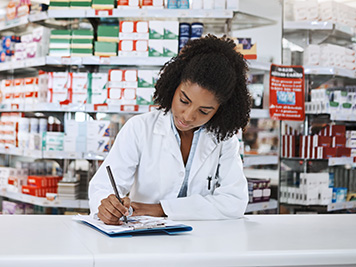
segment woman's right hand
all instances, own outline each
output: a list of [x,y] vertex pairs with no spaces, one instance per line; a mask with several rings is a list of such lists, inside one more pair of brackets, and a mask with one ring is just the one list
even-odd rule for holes
[[129,214],[129,209],[131,202],[129,197],[122,198],[123,204],[123,206],[114,194],[111,194],[106,198],[101,201],[101,205],[98,208],[98,218],[106,224],[115,225],[120,225],[124,223],[124,222],[119,219],[123,216],[128,216]]

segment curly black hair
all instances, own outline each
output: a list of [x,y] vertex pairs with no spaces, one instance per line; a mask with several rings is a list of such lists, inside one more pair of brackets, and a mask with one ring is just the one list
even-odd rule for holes
[[205,125],[206,129],[214,134],[219,142],[232,137],[240,129],[244,129],[249,121],[251,102],[251,97],[247,87],[247,75],[248,67],[245,60],[242,55],[235,50],[236,46],[233,40],[226,37],[219,38],[210,34],[205,37],[188,42],[178,55],[170,60],[162,67],[159,77],[155,86],[156,90],[154,95],[155,103],[159,105],[159,109],[164,110],[166,114],[171,108],[173,97],[178,86],[183,82],[188,82],[195,83],[213,93],[216,97],[220,105],[217,112]]

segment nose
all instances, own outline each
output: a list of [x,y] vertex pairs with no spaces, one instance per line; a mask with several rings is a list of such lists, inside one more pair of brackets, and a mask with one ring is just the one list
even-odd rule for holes
[[194,112],[193,108],[188,108],[184,111],[183,116],[183,118],[185,122],[191,122],[195,120],[195,110]]

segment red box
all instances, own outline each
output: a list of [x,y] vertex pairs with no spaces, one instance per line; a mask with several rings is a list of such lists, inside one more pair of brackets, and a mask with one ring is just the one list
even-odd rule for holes
[[34,196],[38,196],[39,194],[39,188],[37,186],[25,185],[23,186],[22,187],[22,193],[25,194],[31,195]]
[[313,138],[313,146],[314,146],[331,147],[332,141],[332,137],[328,136],[324,136],[314,135]]
[[327,147],[318,147],[318,158],[327,159],[332,157],[336,157],[337,153],[337,148]]
[[28,181],[28,185],[31,185],[39,187],[46,187],[47,185],[47,180],[45,176],[28,176],[27,183]]
[[338,157],[350,157],[351,155],[351,148],[343,147],[337,147],[336,150],[337,150],[336,155]]
[[345,147],[346,143],[346,137],[340,136],[335,136],[333,137],[332,138],[332,147]]

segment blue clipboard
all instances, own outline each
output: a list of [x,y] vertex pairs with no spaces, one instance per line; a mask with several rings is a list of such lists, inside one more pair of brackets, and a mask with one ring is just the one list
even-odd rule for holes
[[[138,235],[150,235],[165,234],[172,235],[192,231],[193,229],[192,227],[187,225],[166,220],[160,220],[158,224],[153,226],[149,225],[148,227],[140,228],[132,228],[125,225],[118,226],[106,225],[102,222],[100,220],[94,219],[89,216],[84,216],[79,214],[75,216],[74,215],[73,219],[91,227],[96,230],[110,237],[130,237]],[[159,223],[161,222],[167,222],[166,225]],[[142,216],[147,218],[149,216]]]
[[125,231],[118,233],[110,233],[102,230],[87,222],[83,221],[84,224],[88,225],[98,231],[110,237],[130,237],[142,235],[147,235],[166,234],[171,235],[180,234],[180,233],[192,231],[194,229],[190,226],[188,226],[183,224],[172,226],[168,226],[156,228],[144,229],[138,229]]

